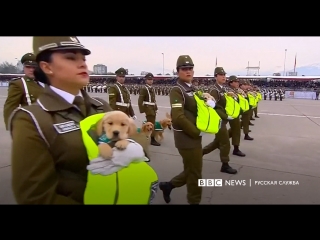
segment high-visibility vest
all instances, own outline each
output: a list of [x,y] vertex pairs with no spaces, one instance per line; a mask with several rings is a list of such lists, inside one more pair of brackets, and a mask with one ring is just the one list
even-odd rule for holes
[[[129,166],[124,168],[113,174],[105,176],[97,174],[93,174],[89,171],[84,197],[84,204],[112,204],[116,205],[123,204],[150,204],[154,197],[158,188],[158,177],[156,172],[145,162],[132,162]],[[103,118],[104,114],[103,113],[90,116],[80,122],[80,127],[84,144],[86,148],[89,160],[91,161],[99,156],[99,150],[97,145],[94,140],[90,137],[89,132],[90,130],[94,130],[95,125]]]
[[197,103],[197,116],[196,123],[197,127],[200,131],[212,134],[214,134],[218,133],[218,132],[221,127],[222,122],[221,118],[214,109],[206,104],[204,100],[202,100],[195,94],[194,93],[194,97]]
[[249,110],[249,103],[247,99],[245,98],[240,94],[238,94],[239,104],[243,112],[245,112]]
[[257,92],[257,95],[258,103],[261,99],[262,101],[262,94],[259,92]]
[[249,105],[253,107],[256,107],[257,105],[256,97],[254,96],[252,96],[254,95],[250,93],[246,94],[248,95],[249,101]]
[[240,114],[240,111],[241,109],[239,104],[233,97],[226,94],[224,94],[226,101],[226,108],[225,106],[226,114],[229,116],[233,118],[237,118]]

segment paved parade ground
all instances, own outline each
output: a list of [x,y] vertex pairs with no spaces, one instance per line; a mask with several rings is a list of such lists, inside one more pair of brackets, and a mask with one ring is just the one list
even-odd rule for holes
[[[251,127],[250,135],[255,141],[244,141],[242,135],[240,148],[247,156],[243,158],[231,155],[230,165],[238,170],[238,174],[232,175],[220,172],[221,166],[218,149],[204,157],[203,179],[222,179],[222,187],[204,187],[202,200],[201,204],[320,204],[320,110],[320,101],[310,100],[285,99],[284,101],[260,101],[258,110],[260,118],[251,122],[256,125]],[[151,146],[151,164],[158,173],[160,181],[167,181],[182,171],[182,160],[174,146],[173,133],[167,129],[164,134],[165,139],[160,147]],[[0,154],[0,204],[15,204],[11,189],[10,144],[11,140],[9,134],[5,129],[3,121],[3,107],[6,97],[7,88],[0,86]],[[158,120],[165,117],[165,113],[170,111],[168,96],[156,96],[159,109]],[[173,190],[171,204],[187,204],[186,195],[186,187]],[[138,112],[137,104],[138,96],[132,95],[132,100],[135,112],[138,117],[137,123],[139,126],[145,117]],[[153,204],[165,204],[160,189]],[[213,140],[214,135],[204,135],[203,140],[203,146]],[[92,96],[98,96],[108,101],[107,93],[91,93]],[[235,186],[225,186],[228,183]]]

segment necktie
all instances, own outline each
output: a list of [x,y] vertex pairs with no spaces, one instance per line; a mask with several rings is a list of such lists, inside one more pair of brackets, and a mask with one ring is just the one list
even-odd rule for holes
[[81,96],[76,96],[73,103],[81,110],[82,115],[86,117],[86,108],[84,100]]

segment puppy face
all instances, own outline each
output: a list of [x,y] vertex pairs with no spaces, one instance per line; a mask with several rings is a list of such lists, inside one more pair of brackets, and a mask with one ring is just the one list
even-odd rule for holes
[[142,132],[148,134],[146,135],[150,136],[154,128],[154,126],[151,122],[147,122],[143,124],[142,125],[141,130]]
[[106,134],[107,138],[108,138],[114,141],[118,141],[119,140],[128,138],[130,133],[131,133],[132,123],[129,118],[126,114],[120,111],[114,111],[106,113],[102,120],[102,127]]

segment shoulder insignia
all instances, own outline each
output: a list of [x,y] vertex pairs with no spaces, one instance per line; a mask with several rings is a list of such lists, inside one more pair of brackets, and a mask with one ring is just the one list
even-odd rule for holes
[[19,76],[18,78],[14,78],[9,80],[10,81],[22,80],[21,79]]

